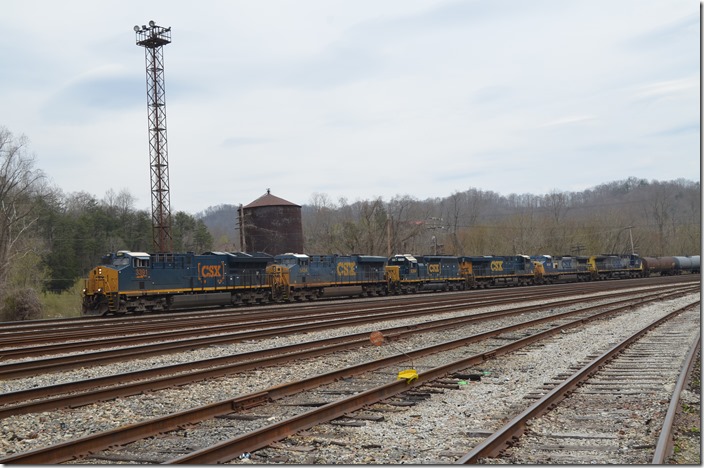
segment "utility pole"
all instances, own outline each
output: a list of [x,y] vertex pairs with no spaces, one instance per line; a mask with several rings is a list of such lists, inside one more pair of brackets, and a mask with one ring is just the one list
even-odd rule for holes
[[631,248],[631,254],[635,256],[634,247],[632,234],[632,230],[633,226],[628,226],[627,228],[629,231],[630,242]]
[[[433,230],[433,233],[435,234],[435,230],[440,229],[446,229],[442,224],[444,219],[435,217],[428,218],[433,221],[433,225],[427,226],[427,229]],[[444,247],[443,244],[438,245],[438,240],[436,235],[431,236],[431,241],[433,248],[433,255],[438,255],[438,247]]]
[[391,214],[387,213],[387,256],[389,259],[392,255],[392,219]]
[[166,28],[156,25],[154,21],[149,21],[149,26],[133,26],[136,34],[136,44],[145,48],[146,75],[148,104],[149,138],[149,147],[151,174],[151,205],[152,211],[153,245],[156,252],[161,253],[172,252],[171,218],[169,184],[168,157],[166,125],[163,46],[171,43],[171,28]]

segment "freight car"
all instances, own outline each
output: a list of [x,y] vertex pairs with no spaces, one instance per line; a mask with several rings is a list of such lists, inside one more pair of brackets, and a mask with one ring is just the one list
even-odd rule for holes
[[663,276],[669,275],[673,273],[675,264],[673,257],[642,257],[643,267],[643,272],[644,276],[648,276],[656,274]]
[[664,257],[643,257],[643,276],[648,276],[656,274],[663,276],[686,274],[700,274],[700,256],[666,256]]
[[265,269],[273,257],[263,253],[250,254],[244,253],[209,252],[199,255],[193,253],[171,254],[150,254],[143,252],[120,251],[103,257],[100,265],[89,272],[83,292],[83,315],[121,314],[128,312],[138,313],[155,310],[167,310],[179,307],[192,307],[204,305],[247,304],[269,300],[270,288]]
[[693,273],[698,273],[700,269],[700,256],[683,257],[685,256],[676,256],[673,257],[675,265],[673,274],[680,275],[678,274]]
[[700,265],[701,261],[700,260],[700,256],[693,256],[691,257],[690,257],[692,262],[691,267],[691,273],[696,274],[700,274]]

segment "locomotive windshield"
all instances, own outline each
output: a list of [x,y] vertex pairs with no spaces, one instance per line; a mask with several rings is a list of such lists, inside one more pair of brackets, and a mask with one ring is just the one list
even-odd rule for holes
[[307,255],[299,254],[283,254],[275,257],[275,263],[282,265],[289,266],[296,266],[294,265],[307,266],[308,264],[309,258]]
[[102,257],[101,261],[101,265],[124,266],[129,265],[129,258],[123,255],[119,254],[117,255],[113,254],[109,254]]
[[119,252],[106,255],[101,259],[101,265],[109,265],[115,267],[122,267],[129,266],[134,258],[134,267],[149,267],[150,257],[148,253],[137,252],[119,251]]
[[403,265],[409,262],[412,264],[418,263],[415,257],[405,254],[407,255],[397,255],[393,257],[389,258],[388,263],[390,265]]

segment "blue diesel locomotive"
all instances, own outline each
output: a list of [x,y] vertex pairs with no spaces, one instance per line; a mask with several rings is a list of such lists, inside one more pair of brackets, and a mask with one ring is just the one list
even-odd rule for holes
[[527,285],[536,283],[536,273],[534,263],[529,256],[521,255],[514,256],[475,256],[459,257],[460,263],[465,265],[465,270],[468,274],[468,281],[471,288],[484,288],[501,285],[506,286]]
[[271,300],[278,302],[304,299],[311,300],[322,297],[326,289],[349,287],[361,288],[361,293],[368,296],[377,295],[385,295],[388,291],[386,284],[386,258],[379,256],[355,255],[307,255],[290,253],[274,256],[272,264],[266,269],[271,287]]
[[387,274],[389,282],[388,287],[390,293],[397,294],[413,293],[423,290],[440,290],[444,291],[458,289],[467,289],[467,276],[460,264],[458,257],[437,255],[415,256],[408,254],[392,256],[388,261]]
[[138,313],[155,310],[166,310],[177,307],[189,307],[218,304],[246,304],[268,300],[270,289],[265,270],[273,257],[262,253],[253,254],[241,253],[209,252],[199,255],[192,253],[162,254],[151,254],[140,252],[119,251],[103,257],[100,265],[90,271],[83,293],[83,315],[119,314],[129,312]]
[[243,305],[274,302],[313,300],[325,295],[377,295],[413,293],[425,290],[459,290],[503,286],[517,286],[565,281],[584,281],[625,278],[700,272],[700,257],[682,257],[642,258],[636,255],[609,255],[565,257],[513,255],[497,256],[396,255],[390,258],[366,255],[308,255],[291,253],[273,256],[262,253],[222,252],[160,254],[120,251],[104,257],[101,264],[90,271],[83,292],[83,315],[107,315],[214,305]]

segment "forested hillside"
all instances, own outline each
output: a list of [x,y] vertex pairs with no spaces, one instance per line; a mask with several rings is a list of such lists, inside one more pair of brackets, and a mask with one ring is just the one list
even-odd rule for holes
[[[409,195],[398,196],[388,201],[378,198],[350,203],[343,199],[334,202],[326,194],[314,194],[302,210],[305,245],[305,253],[364,253],[378,255],[401,253],[431,253],[485,255],[548,253],[555,255],[613,253],[638,253],[642,255],[692,255],[700,253],[701,220],[700,183],[684,180],[662,182],[630,178],[625,180],[606,183],[581,192],[553,192],[543,195],[526,194],[503,196],[494,192],[470,189],[441,198],[418,200]],[[215,249],[238,250],[237,213],[235,205],[220,205],[197,215],[208,227],[215,240]]]

